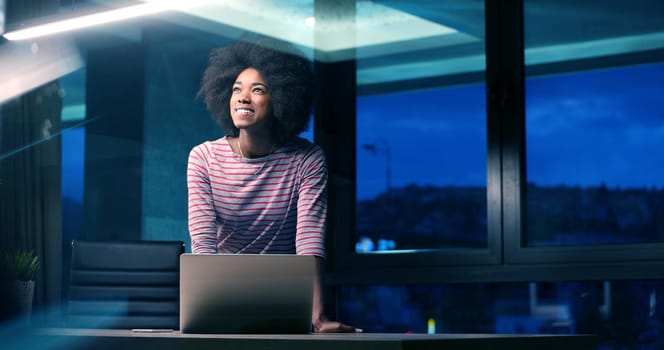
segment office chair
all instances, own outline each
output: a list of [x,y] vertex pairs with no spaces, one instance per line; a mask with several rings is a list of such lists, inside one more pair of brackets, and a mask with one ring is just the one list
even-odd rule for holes
[[118,329],[153,328],[177,329],[179,325],[179,257],[184,251],[184,241],[91,241],[73,240],[70,273],[67,326],[77,328],[114,328]]

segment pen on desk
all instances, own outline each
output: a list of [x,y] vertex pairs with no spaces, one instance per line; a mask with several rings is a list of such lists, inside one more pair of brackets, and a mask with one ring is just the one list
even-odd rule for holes
[[175,331],[172,329],[132,329],[132,332],[141,333],[169,333]]

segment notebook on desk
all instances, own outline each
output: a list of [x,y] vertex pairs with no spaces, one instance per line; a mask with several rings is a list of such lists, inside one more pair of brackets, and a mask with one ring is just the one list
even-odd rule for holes
[[205,255],[181,254],[180,259],[180,332],[185,333],[278,333],[289,334],[310,333],[315,265],[315,257],[294,255],[240,254],[215,254]]

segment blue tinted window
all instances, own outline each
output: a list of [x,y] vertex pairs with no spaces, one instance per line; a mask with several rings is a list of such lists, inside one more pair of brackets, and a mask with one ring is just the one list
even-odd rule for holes
[[664,222],[660,217],[664,207],[664,157],[659,150],[664,149],[664,111],[659,100],[664,94],[664,64],[645,65],[580,72],[528,79],[526,120],[528,190],[528,224],[527,243],[534,246],[618,243],[659,242],[664,236]]
[[357,252],[394,251],[417,249],[435,249],[445,247],[485,247],[487,242],[486,175],[486,109],[484,101],[485,88],[482,84],[359,97],[357,101]]

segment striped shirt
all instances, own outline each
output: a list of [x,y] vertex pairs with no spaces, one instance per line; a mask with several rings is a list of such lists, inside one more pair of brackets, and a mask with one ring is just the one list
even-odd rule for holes
[[189,155],[187,173],[188,199],[188,225],[194,254],[214,253],[291,254],[325,256],[324,238],[327,209],[327,168],[325,156],[321,148],[304,139],[300,138],[274,150],[271,154],[264,157],[246,159],[232,151],[226,136],[216,140],[203,143],[193,148]]

